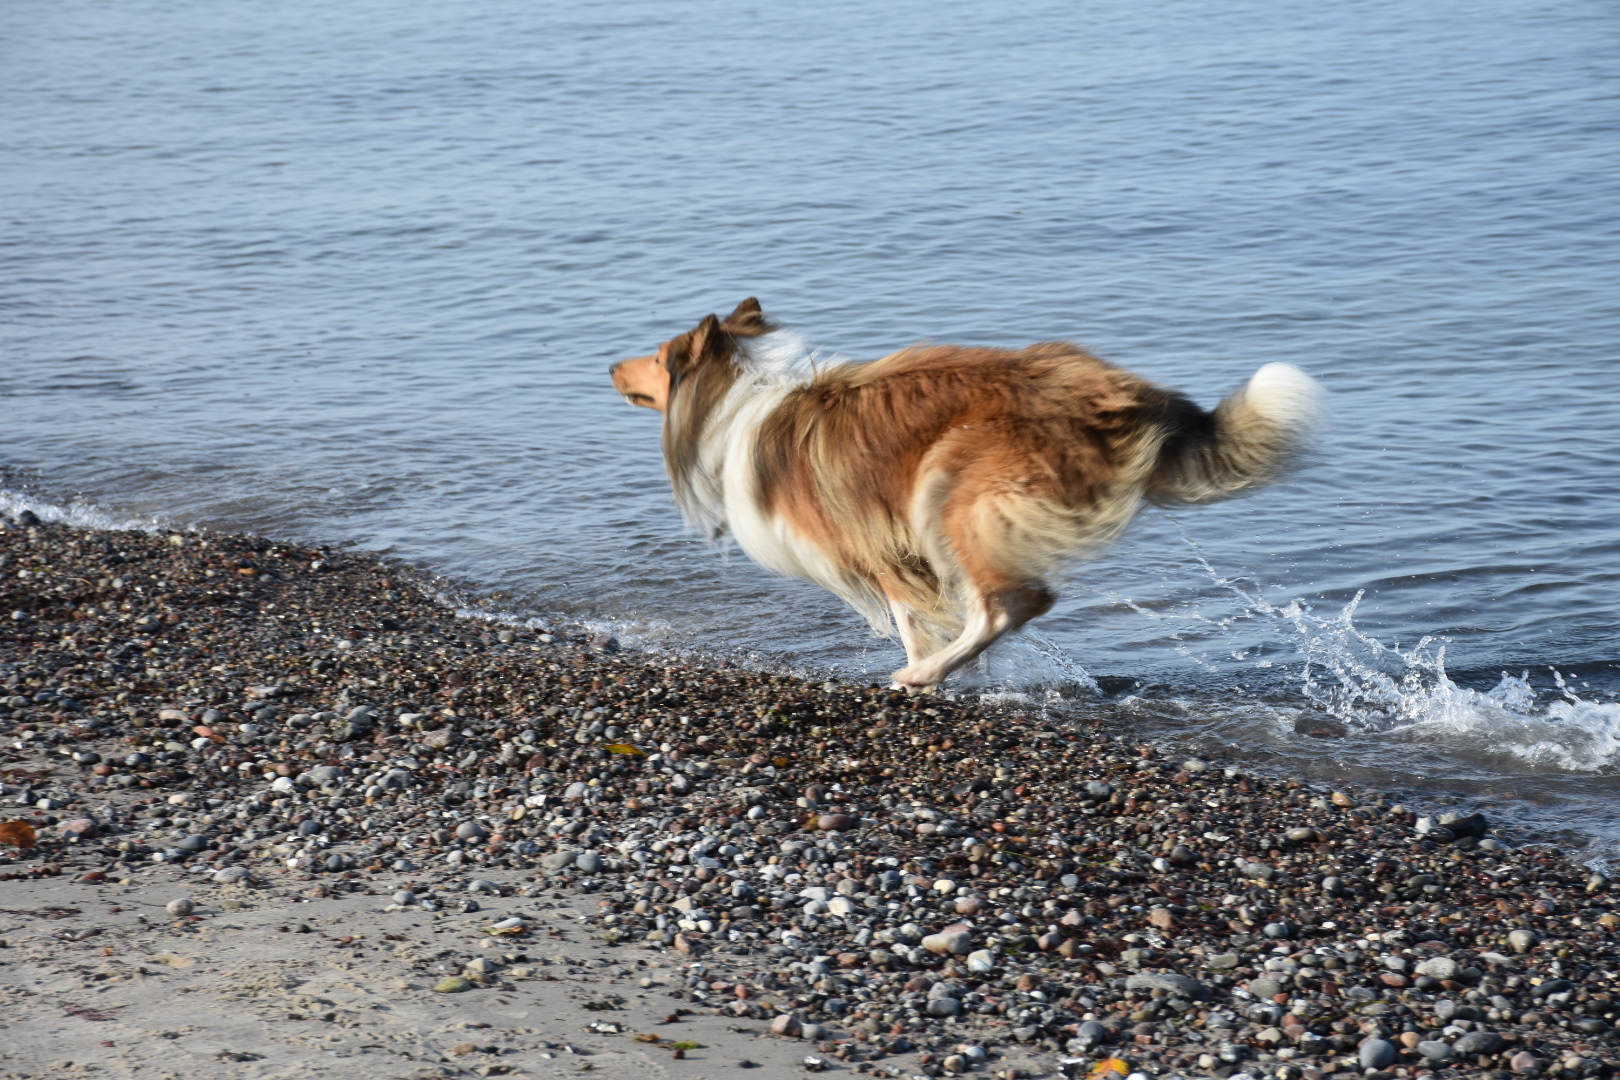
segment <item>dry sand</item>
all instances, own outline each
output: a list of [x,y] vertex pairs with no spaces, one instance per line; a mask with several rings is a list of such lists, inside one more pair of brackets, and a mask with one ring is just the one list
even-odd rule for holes
[[[765,1036],[765,1023],[691,1014],[668,1023],[679,1004],[668,995],[670,985],[683,979],[684,957],[602,947],[577,932],[584,905],[542,903],[536,931],[520,943],[483,934],[505,903],[471,914],[386,910],[386,896],[309,899],[289,890],[225,886],[198,890],[182,871],[141,872],[138,884],[83,883],[64,877],[0,883],[0,1004],[0,1057],[6,1078],[65,1077],[421,1078],[454,1075],[659,1077],[782,1076],[800,1072],[809,1046]],[[433,993],[439,975],[418,973],[424,962],[471,953],[524,955],[535,974],[474,993]],[[703,1044],[676,1061],[669,1049],[628,1037],[640,1033]],[[197,896],[194,915],[176,920],[164,908],[179,896]],[[621,1026],[624,1034],[599,1034],[590,1024]],[[754,1073],[738,1067],[746,1059],[764,1067]]]

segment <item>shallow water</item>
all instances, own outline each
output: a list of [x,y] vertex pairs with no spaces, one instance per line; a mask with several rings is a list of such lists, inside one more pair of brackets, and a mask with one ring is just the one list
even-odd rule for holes
[[472,0],[436,11],[382,3],[13,0],[0,10],[6,124],[0,130],[0,460],[11,496],[100,521],[162,521],[350,542],[419,562],[457,583],[468,607],[523,617],[581,619],[643,646],[881,678],[901,657],[827,594],[764,574],[684,533],[662,477],[655,417],[613,396],[604,368],[752,295],[823,347],[863,359],[924,338],[1006,345],[1066,337],[1210,404],[1267,360],[1297,362],[1329,388],[1335,426],[1320,460],[1284,485],[1237,504],[1145,516],[1111,555],[1076,574],[1057,610],[975,677],[1035,694],[1058,685],[1082,711],[1094,676],[1141,731],[1280,767],[1518,805],[1523,820],[1618,839],[1620,519],[1612,482],[1620,447],[1620,115],[1613,87],[1620,23],[1611,4],[1364,2],[1288,10],[1272,4],[817,5],[812,9]]

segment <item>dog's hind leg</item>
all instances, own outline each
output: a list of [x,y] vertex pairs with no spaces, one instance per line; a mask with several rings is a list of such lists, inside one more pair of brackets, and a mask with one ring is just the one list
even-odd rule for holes
[[939,684],[954,670],[972,661],[998,639],[1049,610],[1056,598],[1042,579],[1053,560],[1049,553],[1054,546],[1053,516],[1040,500],[1028,498],[1025,462],[1017,458],[992,458],[942,445],[940,457],[952,456],[951,467],[935,469],[919,485],[912,511],[913,527],[932,567],[949,594],[961,598],[962,633],[942,648],[894,673],[895,685],[918,690]]

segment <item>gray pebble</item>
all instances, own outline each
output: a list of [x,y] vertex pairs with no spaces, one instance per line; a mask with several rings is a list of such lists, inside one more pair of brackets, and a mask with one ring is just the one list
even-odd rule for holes
[[1197,1001],[1208,1000],[1211,996],[1211,990],[1209,986],[1192,977],[1167,973],[1142,973],[1129,976],[1126,981],[1126,989],[1131,990],[1161,990],[1170,995]]
[[1417,974],[1441,980],[1454,979],[1458,973],[1459,967],[1456,962],[1448,957],[1440,956],[1423,961],[1416,969]]
[[1267,977],[1251,980],[1249,984],[1249,990],[1256,998],[1269,1001],[1283,992],[1283,985],[1278,979]]
[[1498,1033],[1490,1031],[1476,1030],[1465,1033],[1453,1043],[1453,1051],[1459,1055],[1496,1054],[1506,1043]]
[[1418,1043],[1417,1050],[1428,1061],[1438,1063],[1449,1061],[1453,1055],[1452,1047],[1443,1041],[1433,1040],[1426,1040]]
[[1471,837],[1477,839],[1485,835],[1489,828],[1487,819],[1483,814],[1477,813],[1466,815],[1455,813],[1447,813],[1440,817],[1437,824],[1449,830],[1457,837]]
[[1358,1057],[1362,1068],[1372,1070],[1382,1070],[1394,1064],[1398,1056],[1397,1046],[1389,1040],[1378,1038],[1369,1038],[1361,1044]]

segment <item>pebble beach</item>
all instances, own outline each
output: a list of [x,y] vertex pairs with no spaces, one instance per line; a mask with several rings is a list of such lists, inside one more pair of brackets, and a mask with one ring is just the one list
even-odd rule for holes
[[240,535],[84,530],[22,514],[0,528],[0,980],[5,1076],[84,1075],[437,1077],[466,1075],[789,1076],[826,1071],[877,1076],[1336,1078],[1607,1076],[1616,1073],[1620,914],[1607,879],[1557,848],[1510,835],[1468,806],[1404,806],[1391,796],[1246,772],[1137,741],[1108,700],[1061,719],[1028,704],[926,695],[636,654],[573,626],[506,625],[453,613],[414,570],[363,554]]

